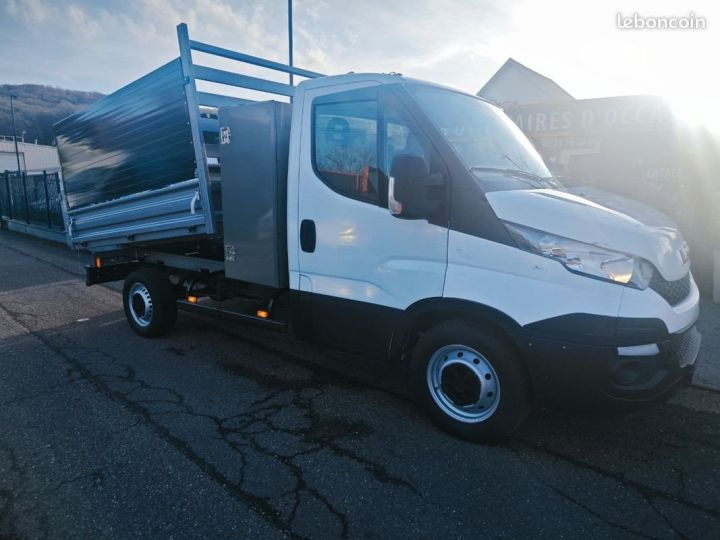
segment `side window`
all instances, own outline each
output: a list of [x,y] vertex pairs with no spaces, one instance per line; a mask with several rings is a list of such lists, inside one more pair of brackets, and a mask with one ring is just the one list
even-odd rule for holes
[[381,174],[388,178],[392,172],[393,161],[398,156],[415,156],[423,159],[418,162],[424,164],[424,171],[420,171],[426,176],[440,175],[447,180],[446,168],[441,158],[428,139],[399,103],[393,99],[389,99],[388,103],[383,112],[383,132]]
[[430,147],[424,140],[417,130],[410,127],[409,123],[398,114],[396,109],[390,108],[386,112],[386,135],[384,147],[384,157],[383,170],[389,174],[391,172],[393,159],[399,155],[410,155],[422,157],[425,163],[430,163]]
[[348,197],[377,204],[379,195],[377,159],[377,100],[358,100],[315,105],[313,113],[314,136],[314,165],[317,173],[324,182],[335,190]]

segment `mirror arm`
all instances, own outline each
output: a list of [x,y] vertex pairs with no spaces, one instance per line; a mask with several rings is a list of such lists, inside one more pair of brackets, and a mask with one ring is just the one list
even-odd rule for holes
[[397,216],[402,214],[402,203],[394,198],[395,186],[395,179],[393,176],[389,176],[388,181],[388,208],[391,214]]

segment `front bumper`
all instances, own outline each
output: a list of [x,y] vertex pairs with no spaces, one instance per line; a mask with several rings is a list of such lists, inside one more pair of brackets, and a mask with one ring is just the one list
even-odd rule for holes
[[654,343],[656,347],[636,347],[628,343],[629,336],[623,336],[612,343],[589,340],[579,343],[567,337],[546,337],[517,333],[512,336],[525,357],[531,376],[535,394],[542,402],[584,404],[590,406],[643,404],[662,400],[679,387],[691,383],[701,338],[694,325],[688,329],[675,334],[667,334],[650,342],[648,333],[641,335],[634,345],[647,345]]

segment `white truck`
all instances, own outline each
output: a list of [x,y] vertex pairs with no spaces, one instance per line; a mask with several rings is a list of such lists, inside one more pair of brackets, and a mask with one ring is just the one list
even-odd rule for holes
[[[218,302],[239,297],[247,308],[235,318],[295,333],[302,338],[403,364],[416,397],[446,430],[473,441],[493,441],[514,432],[535,403],[575,400],[611,406],[641,404],[659,400],[690,380],[701,341],[696,329],[700,296],[691,274],[687,245],[677,230],[662,222],[646,222],[563,191],[528,140],[500,109],[473,95],[394,74],[353,74],[326,76],[190,40],[185,25],[178,26],[181,57],[55,125],[63,172],[63,203],[69,245],[91,251],[93,262],[86,267],[88,285],[124,279],[123,303],[130,327],[142,337],[158,336],[172,330],[178,307],[221,313]],[[306,78],[296,86],[192,63],[192,50]],[[198,79],[290,97],[291,101],[249,101],[197,90]]]

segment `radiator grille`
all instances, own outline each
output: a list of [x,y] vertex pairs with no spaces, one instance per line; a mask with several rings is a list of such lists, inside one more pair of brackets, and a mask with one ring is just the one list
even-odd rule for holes
[[670,343],[671,350],[680,367],[683,367],[694,362],[699,351],[701,339],[701,335],[697,329],[694,327],[689,330],[681,334],[676,334],[671,336]]
[[650,283],[649,287],[656,292],[672,306],[675,306],[687,298],[690,293],[691,288],[690,281],[690,275],[689,273],[684,277],[678,280],[672,281],[665,280],[656,270]]

